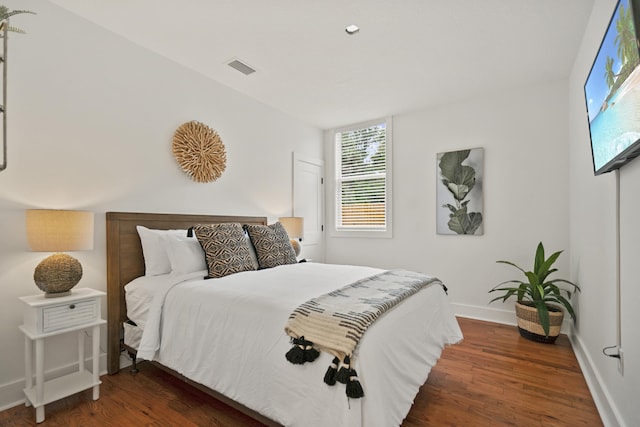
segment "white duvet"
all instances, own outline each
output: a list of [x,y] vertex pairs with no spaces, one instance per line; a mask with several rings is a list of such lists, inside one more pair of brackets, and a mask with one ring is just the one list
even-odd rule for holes
[[356,369],[365,394],[362,399],[347,399],[344,385],[327,386],[322,380],[332,357],[323,353],[315,362],[292,366],[284,357],[291,346],[283,328],[289,315],[300,303],[361,279],[383,271],[375,268],[311,263],[301,263],[235,274],[218,279],[202,280],[202,274],[162,281],[150,305],[138,353],[139,358],[157,361],[195,381],[205,385],[285,426],[363,426],[370,427],[399,425],[407,414],[420,387],[439,357],[444,346],[462,340],[462,334],[449,306],[446,294],[438,283],[430,285],[383,315],[364,335],[357,350]]

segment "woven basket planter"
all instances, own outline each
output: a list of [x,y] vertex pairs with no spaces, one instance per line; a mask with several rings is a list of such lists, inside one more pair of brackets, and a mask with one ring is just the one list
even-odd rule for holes
[[527,339],[538,342],[551,344],[555,342],[560,332],[561,327],[564,315],[564,311],[560,308],[554,306],[548,305],[549,309],[549,319],[550,321],[549,336],[545,336],[545,334],[539,318],[538,313],[536,308],[516,301],[515,308],[518,327],[521,336]]

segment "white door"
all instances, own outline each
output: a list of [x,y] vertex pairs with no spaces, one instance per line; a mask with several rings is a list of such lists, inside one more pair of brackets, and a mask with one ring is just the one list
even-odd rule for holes
[[320,262],[324,261],[324,161],[311,158],[294,153],[293,166],[293,216],[304,217],[304,235],[300,257]]

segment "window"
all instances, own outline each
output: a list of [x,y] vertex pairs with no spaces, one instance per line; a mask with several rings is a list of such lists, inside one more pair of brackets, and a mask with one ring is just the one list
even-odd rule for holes
[[345,235],[387,237],[391,237],[391,119],[388,118],[340,129],[335,132],[336,181],[335,186],[336,193],[335,228],[338,234]]

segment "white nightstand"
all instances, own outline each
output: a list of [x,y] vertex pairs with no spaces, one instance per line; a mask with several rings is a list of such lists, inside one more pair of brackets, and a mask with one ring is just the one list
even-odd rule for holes
[[[45,298],[43,294],[19,298],[25,304],[24,323],[19,328],[25,335],[25,394],[27,406],[33,405],[36,410],[36,423],[44,421],[44,405],[86,389],[93,388],[93,400],[99,399],[99,360],[100,326],[107,322],[101,318],[101,298],[107,294],[87,287],[71,291],[71,295],[54,298]],[[44,338],[70,332],[78,332],[78,351],[79,371],[44,382]],[[92,372],[85,371],[84,331],[92,328]],[[33,383],[33,346],[35,342],[35,387]]]

